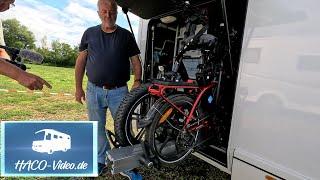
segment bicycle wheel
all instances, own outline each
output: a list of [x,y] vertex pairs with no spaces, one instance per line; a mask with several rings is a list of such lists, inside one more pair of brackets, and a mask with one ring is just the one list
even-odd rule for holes
[[143,139],[145,132],[145,128],[140,128],[138,125],[139,121],[144,118],[151,106],[156,97],[151,96],[148,92],[148,88],[150,84],[145,84],[141,86],[130,91],[123,100],[120,105],[117,112],[114,124],[115,135],[118,142],[120,146],[125,146],[137,144]]
[[[196,142],[199,134],[199,129],[195,129],[194,131],[188,131],[183,128],[186,120],[185,116],[177,110],[172,107],[169,103],[159,103],[152,115],[154,118],[151,125],[148,127],[146,137],[148,143],[150,148],[153,155],[160,160],[160,162],[169,164],[178,162],[182,160],[186,157],[191,153]],[[189,114],[193,106],[194,100],[186,95],[182,94],[176,95],[168,96],[168,99],[172,102],[178,107],[186,114]],[[199,125],[199,119],[195,118],[200,114],[201,109],[197,108],[193,116],[196,117],[189,123],[193,125]]]

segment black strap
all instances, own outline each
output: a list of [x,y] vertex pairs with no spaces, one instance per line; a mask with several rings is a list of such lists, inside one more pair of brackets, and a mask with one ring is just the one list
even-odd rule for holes
[[127,20],[129,24],[130,29],[133,36],[135,38],[133,30],[131,24],[131,22],[128,15],[128,8],[123,7],[122,10],[124,13],[125,15],[126,13]]

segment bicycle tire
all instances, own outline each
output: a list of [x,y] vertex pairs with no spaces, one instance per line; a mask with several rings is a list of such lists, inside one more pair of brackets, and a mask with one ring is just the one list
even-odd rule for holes
[[131,131],[132,124],[132,113],[134,112],[135,108],[139,106],[141,102],[146,99],[151,98],[151,96],[148,92],[148,88],[151,84],[143,84],[141,86],[131,90],[125,97],[122,101],[118,109],[114,123],[114,128],[116,140],[118,141],[119,145],[124,147],[125,146],[132,145],[140,143],[139,141],[135,140],[134,136]]
[[[150,153],[152,153],[154,157],[156,157],[161,163],[166,164],[170,164],[179,162],[184,159],[192,152],[193,148],[191,148],[185,151],[181,156],[173,157],[166,158],[163,156],[158,152],[158,148],[159,144],[156,143],[157,138],[156,140],[155,134],[157,129],[157,126],[163,114],[168,111],[168,109],[172,106],[168,103],[159,103],[157,108],[156,106],[157,111],[153,111],[153,112],[151,110],[147,113],[152,113],[154,113],[149,115],[154,117],[154,118],[151,125],[147,127],[146,134],[146,139],[150,149]],[[190,110],[194,101],[191,97],[188,96],[183,94],[178,94],[180,95],[174,95],[168,96],[168,99],[178,106],[184,106],[187,104]],[[199,130],[197,130],[196,135],[197,136],[198,136]],[[197,137],[194,140],[196,143]],[[198,110],[198,114],[200,111],[202,110]]]

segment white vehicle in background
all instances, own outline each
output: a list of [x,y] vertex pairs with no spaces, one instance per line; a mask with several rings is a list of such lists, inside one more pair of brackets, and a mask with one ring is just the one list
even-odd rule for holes
[[[320,54],[320,0],[314,0],[201,0],[190,0],[191,3],[208,9],[211,20],[209,26],[218,24],[222,28],[226,27],[229,35],[230,57],[237,69],[237,75],[233,82],[234,86],[226,92],[232,98],[232,102],[226,105],[226,117],[225,121],[229,126],[225,129],[226,137],[220,144],[213,141],[206,144],[206,148],[198,149],[192,154],[231,175],[232,179],[240,180],[263,179],[269,180],[280,179],[320,179],[320,153]],[[117,0],[120,6],[127,8],[133,13],[141,17],[138,42],[144,66],[144,80],[157,77],[157,62],[154,56],[164,51],[164,42],[174,42],[174,47],[165,53],[175,55],[180,46],[183,29],[175,20],[179,9],[174,9],[171,2],[178,2],[173,0]],[[109,153],[109,157],[114,163],[115,172],[143,164],[140,157],[145,156],[143,149],[133,146]],[[219,15],[225,20],[221,22],[215,21]],[[120,166],[121,162],[132,163],[132,165]],[[222,9],[209,9],[222,4]],[[167,23],[163,20],[172,18],[172,22]],[[234,43],[231,36],[238,36]],[[197,53],[193,56],[197,60]],[[216,33],[217,29],[211,31]]]
[[56,151],[61,151],[65,152],[70,149],[71,149],[71,139],[70,135],[57,131],[53,129],[43,129],[36,132],[35,131],[35,135],[39,138],[35,138],[38,140],[33,141],[32,146],[33,151],[39,152],[42,153],[46,153],[51,154]]

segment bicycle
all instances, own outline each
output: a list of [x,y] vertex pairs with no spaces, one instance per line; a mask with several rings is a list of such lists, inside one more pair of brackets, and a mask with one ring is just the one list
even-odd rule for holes
[[[124,99],[120,105],[115,120],[115,135],[112,135],[113,142],[120,146],[124,146],[137,144],[144,140],[145,133],[145,129],[151,122],[144,119],[148,119],[147,114],[151,109],[151,104],[157,104],[158,97],[160,98],[159,94],[150,93],[150,87],[158,84],[169,85],[183,86],[185,85],[189,87],[193,83],[189,80],[182,79],[179,70],[183,61],[185,52],[189,50],[197,49],[201,48],[205,49],[213,55],[215,50],[213,47],[216,46],[216,38],[213,36],[205,33],[208,29],[207,19],[206,19],[205,15],[199,14],[199,11],[195,10],[187,4],[185,4],[183,13],[187,13],[189,19],[188,21],[189,25],[187,25],[191,30],[196,22],[204,25],[196,35],[193,28],[193,32],[188,32],[188,38],[185,38],[184,45],[176,56],[173,64],[172,71],[163,74],[160,78],[149,83],[145,84],[138,88],[132,90]],[[168,88],[166,90],[166,94],[181,94],[185,93],[182,87]],[[204,66],[199,68],[204,70]]]
[[[221,62],[216,62],[212,61],[212,51],[207,51],[203,50],[204,56],[206,60],[206,67],[200,64],[196,80],[191,82],[184,83],[170,83],[164,84],[163,82],[155,83],[149,87],[149,92],[151,95],[159,97],[159,99],[148,112],[144,120],[150,124],[147,128],[146,140],[154,157],[155,157],[164,163],[175,163],[183,159],[192,152],[192,150],[214,136],[210,131],[215,125],[215,114],[214,109],[218,104],[218,100],[221,81],[222,69],[221,71],[222,66]],[[172,95],[167,95],[164,93],[170,89],[183,89],[184,93]]]

